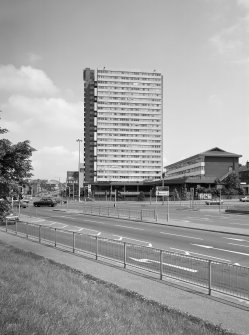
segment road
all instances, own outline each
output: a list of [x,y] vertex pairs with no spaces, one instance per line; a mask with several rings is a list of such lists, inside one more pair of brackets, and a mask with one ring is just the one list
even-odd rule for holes
[[[249,236],[243,236],[188,229],[179,227],[173,227],[147,223],[106,217],[93,216],[70,212],[63,212],[47,208],[34,208],[31,206],[21,212],[32,216],[36,216],[35,222],[42,224],[48,224],[54,228],[60,228],[72,230],[78,232],[106,237],[116,240],[126,242],[177,252],[188,255],[241,265],[249,267]],[[219,213],[218,208],[207,211],[197,211],[181,208],[170,208],[170,218],[171,222],[180,220],[190,223],[199,223],[203,225],[229,225],[232,227],[249,227],[248,215],[239,215]],[[157,208],[158,215],[165,215],[165,207],[158,205]],[[71,208],[79,208],[75,203]],[[142,205],[129,204],[129,207]],[[57,209],[61,209],[58,205]],[[48,222],[43,221],[48,220]]]

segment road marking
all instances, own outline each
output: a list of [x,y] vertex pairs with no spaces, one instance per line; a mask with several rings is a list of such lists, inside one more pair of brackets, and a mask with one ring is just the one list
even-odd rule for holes
[[111,236],[116,236],[119,237],[114,239],[117,241],[122,241],[123,237],[118,235],[113,235]]
[[64,228],[68,226],[67,224],[63,224],[58,222],[53,222],[52,221],[51,226],[54,225],[58,225],[60,229],[61,228]]
[[116,226],[125,228],[129,229],[140,230],[144,231],[142,230],[145,230],[141,228],[131,227],[120,225],[115,225],[116,228]]
[[248,305],[249,303],[249,301],[241,299],[238,299],[238,300],[240,303],[244,303]]
[[194,245],[201,247],[212,249],[226,252],[238,254],[246,256],[249,256],[249,255],[248,253],[244,253],[230,250],[223,249],[217,248],[210,246],[205,246],[203,245],[191,244]]
[[178,219],[180,220],[176,219],[172,219],[172,221],[179,222],[179,221],[182,222],[189,223],[192,221],[186,220]]
[[[178,266],[171,264],[166,263],[162,263],[162,264],[166,266],[175,268],[186,271],[194,273],[196,273],[199,271],[197,270],[196,270],[189,268]],[[138,262],[143,263],[160,263],[159,261],[156,261],[148,259],[139,259],[131,257],[129,258],[131,259]]]
[[210,249],[216,249],[212,246],[203,245],[195,244],[191,244],[193,245],[205,248]]
[[205,257],[214,259],[223,261],[227,262],[231,262],[231,260],[229,260],[213,256],[202,254],[190,251],[186,251],[181,249],[174,248],[170,248],[170,249],[184,252],[186,256],[187,255],[195,254],[193,255],[203,256]]
[[[235,238],[231,238],[223,237],[225,239],[237,241],[242,242],[247,240]],[[248,240],[247,242],[249,242]]]
[[50,226],[54,224],[54,222],[52,222],[46,221],[44,224],[44,226]]
[[226,224],[237,226],[240,225],[244,226],[248,226],[248,223],[241,223],[235,222],[237,223],[231,222],[226,222]]
[[88,220],[84,219],[84,222],[96,223],[100,224],[104,224],[106,223],[94,220]]
[[131,238],[123,236],[115,235],[112,236],[117,236],[120,238],[115,240],[122,241],[125,239],[125,240],[129,240],[139,242],[144,244],[148,244],[148,247],[152,247],[152,244],[150,242],[136,239]]
[[210,219],[209,218],[199,217],[188,217],[188,219],[195,220],[206,221],[210,221]]
[[46,220],[44,219],[36,219],[32,220],[32,222],[44,222]]
[[168,233],[163,232],[159,232],[162,234],[176,236],[188,238],[200,240],[203,240],[203,238],[199,238],[190,236],[181,235]]
[[234,243],[229,243],[227,244],[238,246],[249,248],[249,245],[242,245]]

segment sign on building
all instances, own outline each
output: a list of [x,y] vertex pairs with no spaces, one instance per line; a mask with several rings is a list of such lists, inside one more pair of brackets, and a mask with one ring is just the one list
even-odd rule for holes
[[198,199],[201,200],[211,200],[212,198],[212,194],[208,193],[199,193],[198,195]]

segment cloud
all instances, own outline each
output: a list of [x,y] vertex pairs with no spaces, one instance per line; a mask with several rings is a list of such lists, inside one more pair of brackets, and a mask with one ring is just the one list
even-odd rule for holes
[[41,56],[31,52],[27,54],[28,58],[28,60],[31,64],[35,64],[42,60],[42,57]]
[[218,53],[226,62],[237,65],[248,65],[249,51],[249,46],[248,42],[249,38],[249,0],[237,0],[237,9],[243,9],[243,13],[240,11],[234,14],[234,19],[233,24],[222,29],[216,34],[210,38],[210,43],[215,49]]
[[224,106],[224,102],[223,101],[220,97],[215,94],[214,94],[210,96],[208,100],[209,106],[213,108],[214,107],[216,109],[220,109]]
[[80,120],[83,119],[83,110],[81,102],[76,103],[68,102],[61,98],[34,98],[21,95],[14,95],[9,97],[6,103],[0,107],[8,114],[8,122],[17,123],[20,127],[24,127],[28,131],[34,128],[36,132],[45,127],[47,130],[74,131],[82,129]]
[[78,157],[74,151],[68,150],[65,146],[61,145],[62,146],[45,146],[39,149],[33,153],[32,158],[32,165],[34,169],[33,173],[35,178],[46,179],[54,179],[58,180],[60,179],[63,183],[66,179],[66,171],[77,171],[78,167]]
[[63,146],[56,146],[52,147],[44,146],[46,147],[42,147],[39,151],[41,153],[56,155],[64,155],[69,153],[69,150],[67,149]]
[[58,93],[58,89],[52,81],[46,74],[45,72],[39,69],[34,68],[30,66],[22,66],[18,69],[12,65],[0,65],[0,90],[12,93],[27,93],[38,94],[53,95]]
[[249,1],[247,0],[237,0],[238,5],[240,5],[241,6],[249,9]]
[[[13,143],[29,139],[31,144],[36,150],[32,156],[32,161],[34,178],[58,179],[65,180],[67,170],[78,170],[78,145],[76,141],[78,137],[83,138],[83,105],[81,101],[68,101],[67,96],[73,97],[73,91],[65,91],[63,97],[63,91],[58,89],[54,83],[44,71],[36,69],[30,66],[22,66],[18,69],[12,65],[2,65],[0,68],[0,91],[4,91],[0,96],[0,108],[3,112],[1,121],[1,125],[9,130],[5,137]],[[33,55],[33,61],[39,60]],[[83,152],[83,147],[81,147],[81,156]]]

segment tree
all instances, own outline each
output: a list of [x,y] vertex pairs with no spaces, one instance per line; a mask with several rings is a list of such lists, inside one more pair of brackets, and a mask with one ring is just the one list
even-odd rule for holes
[[141,190],[137,197],[138,201],[144,201],[145,199],[145,193],[142,191]]
[[240,183],[238,175],[234,172],[233,172],[229,174],[223,181],[224,186],[229,190],[235,189],[234,190],[239,188],[240,187]]
[[[24,182],[26,178],[30,178],[32,175],[31,171],[32,167],[30,158],[34,149],[30,146],[30,142],[27,140],[16,144],[12,144],[9,140],[5,139],[0,139],[0,199],[4,199],[6,202],[8,197],[15,193],[19,194],[20,188]],[[3,213],[6,204],[2,200],[2,204],[0,210],[0,214]],[[0,126],[0,133],[3,134],[8,131]]]
[[[0,134],[4,134],[4,133],[8,132],[8,130],[4,128],[3,129],[0,125]],[[1,114],[1,110],[0,112]],[[0,119],[1,119],[1,118],[0,117]]]
[[34,149],[31,147],[29,141],[20,142],[16,144],[12,144],[9,140],[3,138],[0,142],[0,198],[5,198],[10,195],[11,191],[18,191],[18,186],[21,186],[25,179],[25,178],[29,178],[33,175],[31,173],[32,167],[30,158]]
[[240,182],[238,174],[234,172],[232,172],[224,179],[222,183],[225,187],[224,193],[228,195],[231,195],[244,194],[244,191],[240,184]]

